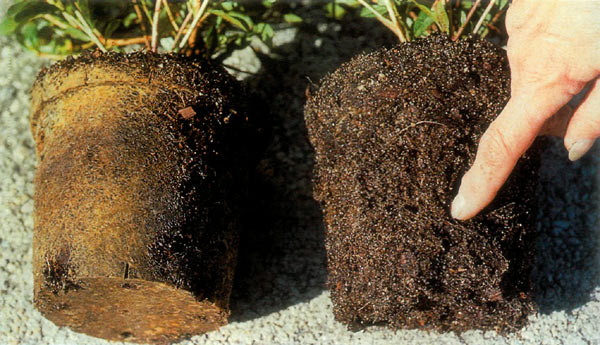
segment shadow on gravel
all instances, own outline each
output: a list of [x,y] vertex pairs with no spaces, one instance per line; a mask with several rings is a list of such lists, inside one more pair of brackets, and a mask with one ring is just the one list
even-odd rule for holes
[[596,146],[580,161],[573,163],[568,161],[566,152],[560,140],[555,140],[543,158],[539,191],[540,210],[539,215],[540,234],[536,244],[537,256],[537,264],[533,274],[539,313],[549,314],[555,311],[565,311],[570,312],[591,300],[594,289],[600,286],[600,222],[599,218],[600,192],[600,147]]
[[303,116],[306,89],[312,82],[317,83],[326,73],[334,70],[343,62],[364,50],[371,50],[383,45],[396,42],[394,37],[375,23],[371,25],[346,23],[340,25],[323,17],[323,10],[319,7],[300,9],[300,14],[305,20],[292,41],[276,48],[268,55],[260,55],[263,70],[246,82],[258,101],[265,104],[267,117],[270,121],[269,143],[264,158],[259,166],[256,180],[252,188],[255,199],[248,209],[245,233],[242,238],[235,281],[231,299],[231,321],[245,321],[279,311],[298,303],[312,299],[324,291],[326,279],[326,256],[324,244],[324,228],[320,207],[312,196],[312,171],[314,163],[314,152],[308,141]]

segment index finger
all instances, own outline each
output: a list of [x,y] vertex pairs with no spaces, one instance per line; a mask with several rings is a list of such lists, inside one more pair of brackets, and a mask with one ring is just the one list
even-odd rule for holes
[[467,172],[462,179],[459,191],[451,205],[451,213],[454,218],[465,220],[474,216],[491,202],[512,171],[517,161],[530,146],[540,131],[545,121],[561,108],[570,98],[568,93],[561,91],[558,87],[552,92],[531,92],[514,94],[498,117],[490,125],[480,140],[475,160],[471,168]]

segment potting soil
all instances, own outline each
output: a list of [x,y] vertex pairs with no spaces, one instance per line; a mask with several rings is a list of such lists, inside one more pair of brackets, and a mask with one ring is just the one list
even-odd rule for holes
[[510,83],[508,64],[503,50],[487,42],[472,38],[452,42],[445,35],[432,37],[358,56],[325,78],[309,100],[305,112],[309,137],[316,151],[315,197],[322,202],[326,228],[326,245],[329,277],[328,283],[337,319],[354,326],[382,323],[395,328],[417,328],[462,331],[471,329],[514,330],[522,327],[533,310],[531,274],[534,254],[536,202],[534,198],[541,143],[527,153],[493,203],[474,219],[464,222],[453,219],[448,212],[460,178],[473,161],[479,138],[509,99]]

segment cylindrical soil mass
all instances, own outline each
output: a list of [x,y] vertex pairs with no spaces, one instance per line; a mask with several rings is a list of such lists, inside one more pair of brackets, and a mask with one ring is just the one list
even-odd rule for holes
[[101,338],[140,342],[165,343],[214,329],[226,323],[239,237],[238,209],[241,203],[250,154],[247,140],[251,131],[240,86],[223,69],[203,60],[141,52],[126,55],[96,52],[61,62],[41,72],[33,86],[31,127],[37,150],[38,165],[35,177],[35,195],[33,261],[35,306],[48,318],[58,325]]
[[539,145],[525,155],[493,203],[478,216],[468,221],[454,220],[450,214],[450,205],[462,176],[473,161],[480,136],[509,100],[510,82],[508,65],[504,51],[488,43],[472,38],[452,42],[442,35],[358,56],[325,78],[306,106],[305,115],[310,140],[316,152],[315,181],[315,197],[323,204],[329,277],[328,282],[336,318],[349,324],[387,324],[395,328],[418,328],[461,331],[475,328],[508,331],[522,327],[533,309],[530,274],[534,255],[537,174]]

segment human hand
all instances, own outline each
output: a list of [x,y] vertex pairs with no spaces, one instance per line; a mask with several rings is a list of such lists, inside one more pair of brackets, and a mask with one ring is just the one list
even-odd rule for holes
[[[552,134],[564,136],[564,144],[569,153],[569,160],[577,160],[590,149],[595,139],[600,136],[600,28],[600,0],[515,0],[507,12],[506,25],[509,36],[507,50],[511,71],[511,98],[497,119],[493,121],[481,138],[474,164],[462,179],[458,194],[452,202],[451,213],[454,218],[465,220],[471,218],[491,202],[512,171],[517,161],[533,142],[537,135]],[[594,83],[582,104],[572,113],[565,105],[590,82]]]

